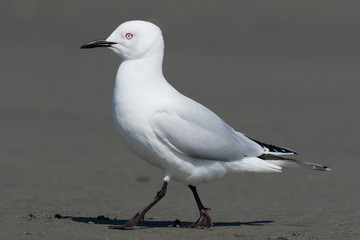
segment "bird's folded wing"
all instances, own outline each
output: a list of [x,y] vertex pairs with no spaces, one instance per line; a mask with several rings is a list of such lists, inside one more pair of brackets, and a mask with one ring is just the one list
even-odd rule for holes
[[259,156],[263,154],[263,150],[261,146],[244,136],[243,134],[236,132],[216,115],[206,108],[201,108],[196,110],[196,114],[190,110],[189,114],[182,116],[174,112],[170,113],[166,112],[158,113],[153,117],[152,126],[156,135],[162,142],[175,151],[184,155],[198,159],[224,161],[230,161],[239,160],[246,156]]

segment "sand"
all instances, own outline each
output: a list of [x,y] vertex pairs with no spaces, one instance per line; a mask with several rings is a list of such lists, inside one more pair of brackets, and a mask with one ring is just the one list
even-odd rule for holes
[[[0,80],[0,239],[242,239],[360,239],[360,188],[358,148],[359,130],[359,34],[360,20],[358,2],[321,2],[305,1],[288,3],[271,1],[249,2],[225,1],[221,3],[205,1],[190,2],[108,1],[57,2],[39,1],[5,1],[1,9]],[[173,226],[176,219],[182,224],[189,224],[199,218],[196,204],[188,187],[176,182],[170,182],[167,195],[146,216],[145,220],[133,231],[110,230],[107,226],[122,224],[150,201],[161,187],[163,175],[162,171],[144,162],[131,153],[114,130],[111,114],[111,103],[113,82],[120,59],[106,49],[80,50],[80,45],[90,40],[107,37],[119,23],[132,19],[144,19],[153,21],[162,27],[166,46],[164,75],[179,91],[209,107],[235,128],[258,140],[292,148],[299,152],[298,158],[326,165],[332,168],[332,172],[323,172],[300,170],[286,170],[281,174],[261,174],[247,173],[228,176],[211,184],[198,185],[198,191],[205,206],[210,208],[215,227],[208,229],[184,229]]]

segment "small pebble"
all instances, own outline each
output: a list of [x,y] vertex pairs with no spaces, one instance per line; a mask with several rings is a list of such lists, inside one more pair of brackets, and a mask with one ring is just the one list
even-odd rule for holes
[[245,237],[247,235],[243,234],[239,234],[235,233],[235,235],[234,233],[235,237],[242,238],[240,237]]
[[180,228],[181,221],[178,219],[177,218],[174,222],[174,226],[178,228]]
[[99,215],[99,217],[98,215],[96,219],[99,220],[109,220],[109,218],[102,215]]

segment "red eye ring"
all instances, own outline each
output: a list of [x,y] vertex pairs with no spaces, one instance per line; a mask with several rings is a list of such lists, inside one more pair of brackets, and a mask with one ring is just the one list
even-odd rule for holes
[[129,33],[126,33],[125,36],[125,38],[129,40],[133,38],[133,34]]

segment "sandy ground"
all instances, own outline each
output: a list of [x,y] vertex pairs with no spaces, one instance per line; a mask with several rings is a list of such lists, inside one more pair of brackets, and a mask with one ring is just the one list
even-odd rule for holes
[[[0,239],[264,239],[360,239],[360,188],[358,147],[359,141],[360,18],[357,1],[300,1],[296,2],[256,1],[223,1],[219,4],[208,1],[146,1],[19,1],[2,1],[0,20],[1,28],[0,61]],[[289,147],[298,151],[301,159],[329,165],[334,171],[324,172],[289,170],[281,174],[245,174],[231,175],[209,185],[197,186],[205,206],[209,207],[215,226],[211,229],[185,229],[172,227],[177,218],[184,224],[194,222],[198,216],[196,205],[189,188],[175,182],[170,183],[167,196],[148,213],[145,220],[133,231],[108,230],[107,225],[122,224],[152,199],[161,186],[163,173],[134,156],[115,133],[111,116],[111,102],[113,82],[120,59],[106,49],[80,50],[79,46],[87,41],[106,37],[119,23],[132,19],[144,19],[153,21],[162,27],[166,44],[164,71],[166,77],[177,89],[212,109],[234,128],[262,141]]]

